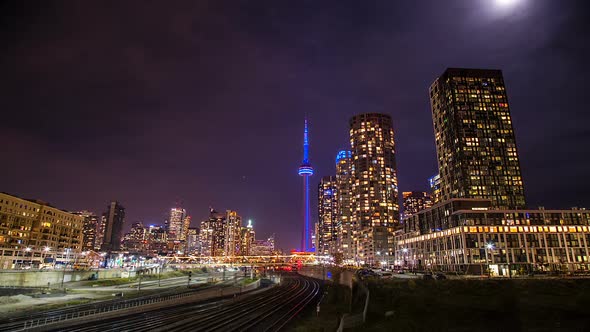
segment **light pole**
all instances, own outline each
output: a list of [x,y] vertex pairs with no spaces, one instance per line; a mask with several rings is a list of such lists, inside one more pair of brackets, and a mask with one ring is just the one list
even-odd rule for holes
[[[25,250],[26,253],[31,253],[29,252],[33,249],[30,247],[26,247]],[[32,257],[31,259],[31,266],[32,264]],[[26,254],[25,255],[26,257]],[[23,261],[24,263],[24,260]]]
[[[488,278],[492,277],[491,276],[490,263],[490,259],[488,259],[488,251],[493,251],[494,247],[494,243],[492,242],[488,242],[485,246],[486,260],[487,266]],[[493,257],[492,255],[491,261],[493,264]]]
[[158,277],[158,287],[161,287],[161,274],[163,266],[163,263],[161,259],[159,260]]
[[50,250],[50,247],[46,246],[45,246],[42,253],[42,261],[43,267],[45,263],[44,260],[46,258],[47,254]]
[[[407,254],[409,250],[407,249],[409,248],[402,248],[404,267],[407,267]],[[403,271],[403,268],[402,269]]]
[[18,269],[18,259],[19,253],[21,249],[20,248],[16,250],[16,253],[14,263],[14,268],[15,270]]
[[71,249],[70,248],[66,248],[66,259],[64,263],[65,263],[63,269],[61,285],[62,289],[63,287],[65,292],[64,284],[65,276],[65,275],[67,264],[67,262],[69,258],[69,253]]

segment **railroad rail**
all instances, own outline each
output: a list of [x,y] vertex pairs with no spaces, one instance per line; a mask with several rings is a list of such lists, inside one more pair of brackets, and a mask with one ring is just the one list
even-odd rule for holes
[[62,308],[23,315],[16,315],[15,317],[0,322],[0,332],[7,331],[22,331],[40,327],[50,324],[93,315],[114,311],[121,310],[157,303],[185,298],[196,294],[204,290],[221,287],[229,287],[235,280],[230,280],[214,285],[196,287],[173,289],[168,290],[155,294],[146,295],[129,299],[122,298],[91,303]]
[[[100,332],[111,331],[152,331],[156,332],[171,331],[239,331],[259,330],[264,331],[278,331],[282,329],[308,305],[317,299],[321,288],[319,282],[314,279],[293,275],[287,277],[283,277],[280,285],[265,288],[253,291],[246,295],[223,297],[216,300],[174,305],[137,313],[126,314],[122,312],[120,316],[63,327],[56,327],[56,331]],[[44,332],[52,329],[43,329]]]

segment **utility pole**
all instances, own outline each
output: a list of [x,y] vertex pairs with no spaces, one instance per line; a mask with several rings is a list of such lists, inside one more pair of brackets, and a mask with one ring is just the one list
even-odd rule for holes
[[160,261],[160,263],[158,271],[158,287],[161,287],[161,272],[163,265]]
[[65,275],[67,264],[67,262],[69,258],[69,254],[70,248],[66,248],[66,260],[63,269],[61,285],[62,289],[63,287],[65,292],[64,284],[65,276]]

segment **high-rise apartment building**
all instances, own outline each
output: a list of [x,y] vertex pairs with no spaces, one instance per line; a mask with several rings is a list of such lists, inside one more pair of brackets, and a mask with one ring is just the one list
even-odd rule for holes
[[368,113],[356,115],[350,119],[350,137],[352,158],[351,179],[351,204],[352,208],[351,221],[358,227],[357,254],[359,261],[368,264],[375,264],[383,262],[388,265],[393,259],[393,231],[399,224],[400,218],[398,198],[397,170],[396,166],[394,136],[391,117],[385,114]]
[[355,227],[352,223],[351,218],[352,209],[351,204],[352,195],[351,188],[352,156],[350,151],[344,150],[338,153],[336,159],[336,185],[338,192],[337,202],[338,207],[337,220],[337,242],[338,252],[343,254],[343,259],[349,263],[353,262],[356,255]]
[[101,251],[109,252],[120,250],[122,233],[125,217],[125,209],[118,201],[111,201],[107,208],[107,212],[103,214],[105,221],[103,236],[103,241],[101,245]]
[[338,248],[337,238],[339,226],[339,218],[337,181],[335,176],[326,176],[321,178],[318,188],[318,214],[319,218],[318,229],[316,253],[319,255],[327,255],[336,253]]
[[96,244],[96,238],[99,225],[99,220],[97,216],[93,212],[85,211],[81,211],[74,213],[81,216],[84,218],[83,229],[83,237],[82,250],[84,251],[95,250]]
[[97,225],[96,234],[96,236],[94,250],[97,251],[101,250],[102,243],[104,242],[104,234],[105,232],[107,219],[105,215],[101,215]]
[[423,210],[432,206],[431,196],[426,192],[414,191],[409,192],[402,192],[403,200],[403,213],[404,219]]
[[184,222],[186,215],[186,210],[180,207],[175,207],[170,210],[170,217],[168,223],[168,240],[174,241],[175,240],[182,240],[182,235],[184,228]]
[[229,256],[235,256],[240,254],[241,240],[241,228],[242,220],[236,211],[226,210],[226,218],[224,224],[225,228],[224,251],[224,255]]
[[441,200],[445,201],[452,198],[470,198],[491,199],[494,207],[512,209],[525,207],[524,189],[518,154],[504,79],[500,70],[465,69],[449,68],[430,87],[430,95],[441,185]]

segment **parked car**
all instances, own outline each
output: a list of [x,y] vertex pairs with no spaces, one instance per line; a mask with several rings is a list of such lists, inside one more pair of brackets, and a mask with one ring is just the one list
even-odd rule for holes
[[445,275],[442,273],[437,273],[435,276],[437,280],[443,280],[447,279],[446,275]]

